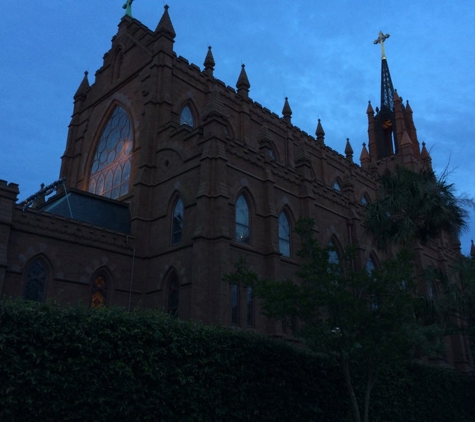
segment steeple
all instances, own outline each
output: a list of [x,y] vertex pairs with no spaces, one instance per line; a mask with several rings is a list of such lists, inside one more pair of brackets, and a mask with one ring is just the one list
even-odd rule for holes
[[384,48],[384,41],[389,38],[389,34],[384,34],[380,31],[378,38],[374,42],[374,44],[380,44],[381,48],[381,93],[380,108],[376,108],[377,115],[374,118],[376,141],[376,154],[372,151],[373,143],[370,138],[370,154],[377,159],[385,158],[398,152],[398,148],[395,133],[394,96],[395,92],[391,78]]

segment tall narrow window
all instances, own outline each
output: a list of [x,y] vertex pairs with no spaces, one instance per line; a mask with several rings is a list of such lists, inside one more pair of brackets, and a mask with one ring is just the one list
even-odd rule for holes
[[279,250],[282,255],[286,257],[290,257],[290,228],[288,220],[284,212],[280,213],[278,221],[279,231]]
[[167,313],[170,315],[177,316],[179,307],[179,286],[177,274],[173,274],[169,284],[168,290],[167,305]]
[[236,326],[239,325],[240,314],[239,309],[240,304],[239,295],[239,286],[235,284],[231,285],[231,293],[230,297],[231,307],[231,324]]
[[187,125],[191,127],[195,126],[194,125],[194,122],[192,113],[190,108],[187,104],[182,110],[180,116],[180,125]]
[[102,271],[93,277],[92,284],[92,288],[91,307],[96,308],[100,308],[106,304],[107,294],[108,288],[107,277]]
[[103,131],[96,150],[92,164],[89,182],[89,192],[114,199],[128,193],[129,189],[130,170],[131,160],[131,153],[133,145],[133,138],[130,121],[123,107],[117,106],[114,110]]
[[247,327],[250,328],[254,327],[254,300],[252,287],[247,286],[249,287],[246,287],[246,297],[247,317]]
[[172,231],[172,245],[175,245],[181,243],[183,234],[184,208],[183,203],[181,199],[178,199],[174,208],[173,214]]
[[236,215],[235,222],[236,220],[235,237],[236,241],[246,244],[250,244],[250,236],[249,213],[249,208],[246,200],[243,195],[240,195],[236,202]]
[[45,298],[45,294],[47,277],[47,271],[45,263],[39,258],[31,263],[28,267],[26,273],[26,282],[23,297],[26,300],[30,300],[38,302],[42,302]]
[[372,257],[368,257],[365,268],[368,273],[370,273],[375,269],[375,265],[373,260]]
[[338,264],[339,262],[339,256],[337,250],[333,241],[331,241],[328,246],[329,246],[328,252],[329,256],[329,263],[334,264]]

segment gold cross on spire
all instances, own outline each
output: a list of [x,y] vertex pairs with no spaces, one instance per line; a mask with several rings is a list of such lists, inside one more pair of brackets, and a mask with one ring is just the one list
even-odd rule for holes
[[383,34],[381,30],[378,37],[374,42],[374,44],[380,44],[381,48],[382,59],[386,59],[384,47],[384,41],[391,36],[389,35],[391,34]]
[[125,15],[128,16],[132,17],[132,4],[134,0],[126,0],[126,2],[123,6],[123,9],[125,9]]

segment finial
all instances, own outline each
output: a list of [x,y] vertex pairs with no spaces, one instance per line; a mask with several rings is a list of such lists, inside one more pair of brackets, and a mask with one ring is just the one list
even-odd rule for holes
[[169,6],[165,4],[164,8],[164,12],[155,30],[155,33],[164,35],[171,40],[173,40],[176,36],[175,30],[174,29],[168,12]]
[[212,47],[208,45],[208,50],[204,63],[204,70],[207,75],[212,77],[215,64],[214,58],[212,52]]
[[324,144],[324,139],[325,133],[321,124],[321,120],[319,118],[316,130],[316,139],[317,143]]
[[125,15],[131,17],[132,17],[132,4],[134,0],[127,0],[125,4],[123,5],[123,9],[125,9]]
[[345,152],[344,150],[347,159],[351,162],[353,162],[353,154],[354,152],[351,146],[349,138],[347,138],[346,141]]
[[248,98],[248,95],[250,87],[251,86],[245,70],[245,63],[240,66],[242,67],[236,86],[238,90],[238,94],[242,95],[243,97]]
[[283,118],[287,123],[291,123],[291,119],[292,111],[289,104],[288,99],[288,97],[285,97],[285,100],[284,105],[282,111]]
[[381,48],[382,59],[384,60],[386,59],[384,47],[384,41],[391,36],[389,35],[391,34],[383,34],[381,30],[378,37],[374,42],[374,44],[380,44]]

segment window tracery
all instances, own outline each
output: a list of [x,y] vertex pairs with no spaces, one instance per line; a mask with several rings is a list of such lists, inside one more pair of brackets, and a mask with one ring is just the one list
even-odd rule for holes
[[96,150],[93,161],[89,181],[89,192],[99,195],[115,199],[128,193],[131,165],[131,154],[133,146],[133,139],[131,123],[123,107],[117,106],[114,110],[103,131]]
[[92,285],[91,306],[93,308],[100,308],[105,305],[107,297],[108,285],[107,281],[107,277],[102,271],[93,277]]

